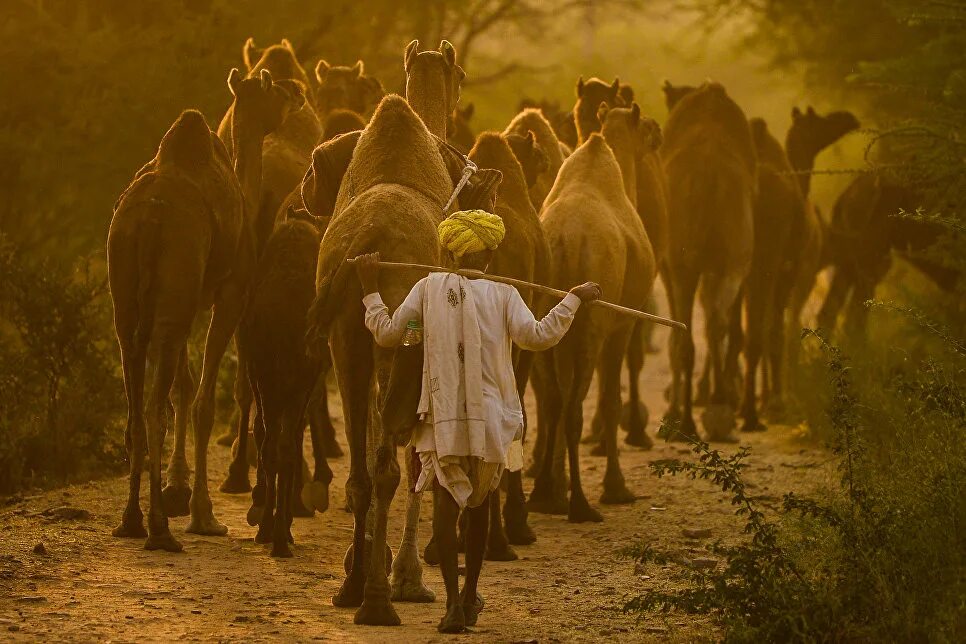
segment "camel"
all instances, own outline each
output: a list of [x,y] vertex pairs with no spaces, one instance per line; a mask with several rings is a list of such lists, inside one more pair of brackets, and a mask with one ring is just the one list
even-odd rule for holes
[[[388,510],[400,478],[393,437],[383,433],[375,409],[379,392],[386,392],[393,352],[376,346],[363,321],[360,286],[344,260],[369,252],[380,252],[384,260],[436,264],[440,261],[436,227],[445,215],[443,208],[453,188],[436,141],[408,103],[399,96],[389,95],[382,101],[359,139],[338,193],[333,215],[320,246],[317,279],[317,298],[310,316],[310,332],[314,338],[327,338],[341,392],[351,456],[348,489],[355,521],[350,570],[332,604],[339,606],[358,606],[355,623],[393,626],[401,622],[390,600],[390,587],[386,572],[386,535]],[[391,310],[398,306],[420,275],[389,271],[382,276],[380,290]],[[374,495],[375,511],[371,548],[366,548],[366,516]],[[366,467],[367,443],[377,444],[372,478]]]
[[783,278],[792,279],[796,258],[791,253],[796,243],[792,236],[794,230],[805,218],[805,203],[798,180],[792,172],[792,167],[781,145],[768,130],[766,122],[758,117],[749,121],[758,159],[758,191],[754,203],[754,247],[750,271],[743,288],[746,326],[743,332],[739,323],[732,331],[731,343],[737,346],[742,338],[745,361],[744,386],[741,401],[742,431],[757,431],[765,429],[758,416],[757,393],[757,373],[764,351],[772,352],[771,339],[781,337],[782,329],[773,329],[773,325],[781,326],[787,290],[782,282]]
[[466,107],[462,108],[457,106],[450,116],[447,130],[448,134],[448,142],[450,143],[463,154],[467,154],[475,143],[476,137],[470,125],[475,109],[473,103],[469,103]]
[[780,317],[771,323],[772,335],[767,342],[767,351],[764,363],[767,373],[763,378],[762,403],[771,417],[780,417],[784,409],[784,364],[795,366],[798,362],[802,311],[813,288],[816,276],[822,266],[822,248],[825,235],[824,224],[814,204],[809,198],[812,171],[816,157],[820,152],[860,126],[858,119],[850,112],[839,111],[820,116],[810,105],[804,113],[796,107],[792,111],[792,124],[786,136],[785,151],[792,167],[796,172],[804,202],[803,217],[794,223],[790,238],[792,243],[786,267],[793,270],[786,270],[780,278],[779,301],[785,303],[784,320]]
[[598,118],[598,108],[601,103],[605,103],[609,107],[624,106],[623,101],[620,96],[620,81],[616,77],[613,83],[609,85],[604,81],[596,78],[592,78],[585,82],[581,76],[577,81],[576,90],[577,99],[573,111],[576,127],[578,144],[584,143],[592,132],[600,131],[601,125]]
[[314,76],[315,109],[320,118],[324,120],[333,110],[344,109],[353,111],[360,115],[368,115],[385,95],[385,90],[378,80],[365,74],[364,65],[360,59],[352,67],[344,66],[333,66],[324,60],[320,60],[315,67]]
[[703,418],[705,429],[712,440],[727,439],[734,422],[734,409],[728,403],[731,396],[726,378],[724,347],[731,314],[751,265],[754,239],[753,208],[757,183],[757,156],[746,116],[720,84],[709,82],[678,99],[674,98],[667,83],[664,88],[669,105],[674,104],[665,127],[661,154],[668,181],[669,243],[666,274],[671,292],[672,316],[688,325],[688,331],[674,332],[671,345],[673,376],[667,420],[679,424],[680,435],[693,438],[697,435],[692,412],[693,394],[694,345],[691,329],[693,306],[699,279],[714,380],[711,402]]
[[559,141],[552,128],[550,123],[540,110],[536,108],[526,108],[516,115],[510,123],[504,130],[504,134],[512,134],[525,137],[532,132],[536,143],[546,156],[548,163],[546,172],[538,174],[536,180],[528,191],[534,208],[539,212],[547,195],[550,191],[565,157],[560,148]]
[[572,110],[566,110],[562,109],[559,102],[546,100],[536,101],[525,97],[518,103],[517,113],[530,109],[536,109],[541,112],[551,126],[560,143],[560,147],[564,157],[569,156],[577,146],[577,133]]
[[[315,295],[315,273],[321,234],[315,225],[291,216],[276,228],[259,259],[248,305],[239,330],[239,338],[248,349],[249,361],[248,373],[255,400],[255,437],[259,444],[258,481],[253,491],[253,502],[248,521],[259,525],[255,543],[272,543],[271,556],[290,557],[292,507],[297,486],[296,475],[301,471],[304,418],[309,399],[322,371],[322,360],[309,357],[305,345],[307,314]],[[333,476],[323,457],[324,473],[317,471],[318,482],[324,487],[324,502],[320,501],[314,509],[324,512],[327,506],[327,488]]]
[[279,44],[272,45],[266,48],[260,48],[256,46],[253,38],[249,37],[243,45],[243,59],[246,73],[250,76],[257,75],[261,69],[268,69],[276,80],[291,79],[299,81],[305,89],[306,98],[310,104],[314,104],[314,95],[309,77],[302,66],[298,62],[297,55],[293,46],[288,39],[283,38]]
[[[603,124],[602,134],[593,134],[564,163],[541,214],[541,222],[551,247],[553,285],[561,288],[589,279],[603,286],[603,299],[640,309],[651,290],[656,269],[652,248],[636,210],[636,161],[641,154],[640,107],[609,109],[602,103],[597,116]],[[557,436],[566,436],[571,491],[567,518],[572,522],[601,521],[602,515],[588,503],[582,487],[578,448],[583,422],[582,405],[596,367],[600,365],[602,396],[608,460],[601,503],[627,503],[637,498],[625,486],[617,455],[616,431],[620,413],[620,371],[633,325],[632,321],[600,308],[580,309],[569,332],[557,347],[537,357],[535,385],[540,389],[540,423],[546,427],[548,443],[543,454],[544,460],[530,498],[530,510],[554,510],[554,442]]]
[[[254,220],[250,207],[259,187],[262,140],[305,100],[297,86],[274,82],[268,70],[245,82],[235,69],[228,78],[239,112],[233,137],[239,153],[232,164],[224,145],[214,136],[200,112],[185,111],[164,136],[155,159],[143,168],[119,199],[110,228],[107,247],[109,276],[129,408],[126,436],[131,462],[129,499],[121,523],[113,534],[120,537],[147,537],[145,548],[180,551],[183,547],[170,533],[167,517],[191,514],[188,532],[223,536],[228,529],[214,519],[207,483],[207,448],[214,408],[214,384],[220,359],[238,322],[255,261]],[[193,385],[187,358],[187,340],[192,322],[199,310],[214,307],[206,342],[202,380],[191,407],[195,436],[195,478],[193,491],[188,492],[188,470],[184,452],[189,398]],[[162,492],[160,466],[166,408],[171,387],[176,382],[175,446],[168,471],[168,485]],[[138,498],[146,446],[150,456],[150,508],[147,534]],[[152,364],[152,383],[146,411],[143,396],[146,363]]]
[[525,184],[528,191],[528,199],[530,198],[529,191],[544,173],[549,171],[549,160],[547,154],[536,141],[535,135],[529,130],[525,136],[514,134],[503,134],[514,156],[520,165],[524,175]]
[[339,135],[355,131],[360,131],[365,128],[366,121],[359,113],[346,109],[334,109],[324,118],[323,130],[320,143],[327,141]]

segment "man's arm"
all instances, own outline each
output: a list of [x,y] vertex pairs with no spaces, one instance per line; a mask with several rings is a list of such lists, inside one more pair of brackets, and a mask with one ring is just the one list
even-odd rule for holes
[[600,287],[595,284],[588,283],[575,288],[541,320],[537,321],[517,291],[513,288],[507,306],[507,319],[510,338],[522,349],[532,351],[541,351],[551,348],[559,342],[569,329],[581,302],[598,299],[600,295]]
[[378,265],[379,257],[376,253],[361,257],[357,262],[357,270],[364,289],[363,303],[366,308],[365,323],[379,345],[386,348],[392,348],[399,344],[405,332],[407,323],[412,320],[421,320],[424,279],[417,282],[404,301],[391,317],[378,291]]

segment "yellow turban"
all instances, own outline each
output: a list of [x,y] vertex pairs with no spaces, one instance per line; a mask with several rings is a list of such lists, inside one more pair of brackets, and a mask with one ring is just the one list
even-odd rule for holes
[[488,249],[494,251],[502,241],[505,234],[505,227],[501,218],[494,214],[481,210],[468,210],[455,212],[439,224],[438,228],[439,240],[442,247],[451,252],[457,257],[461,257],[465,254],[480,252]]

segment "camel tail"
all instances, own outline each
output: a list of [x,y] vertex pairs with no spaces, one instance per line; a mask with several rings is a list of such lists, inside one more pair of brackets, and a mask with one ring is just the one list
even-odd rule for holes
[[148,346],[155,313],[155,299],[152,295],[156,284],[156,269],[161,251],[160,241],[162,216],[160,212],[163,203],[153,200],[148,207],[150,215],[143,220],[138,228],[137,239],[138,277],[137,282],[137,324],[134,335],[135,345],[143,348]]
[[344,309],[343,305],[351,288],[358,281],[353,279],[354,273],[352,266],[342,261],[337,268],[323,277],[319,283],[317,289],[316,296],[308,312],[308,320],[306,336],[306,346],[310,355],[315,358],[326,358],[328,354],[328,340],[329,330],[334,320]]

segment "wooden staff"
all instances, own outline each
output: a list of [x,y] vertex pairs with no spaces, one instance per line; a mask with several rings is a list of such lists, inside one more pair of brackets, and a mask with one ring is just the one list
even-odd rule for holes
[[[483,273],[482,271],[467,269],[454,269],[422,264],[380,261],[376,263],[380,268],[397,269],[409,269],[430,272],[442,272],[455,274],[474,279],[482,278],[520,288],[528,288],[538,292],[562,298],[566,296],[569,292],[547,286],[513,278]],[[612,310],[616,312],[665,326],[687,330],[687,326],[681,322],[648,313],[602,300],[594,300],[587,304],[599,306]],[[345,260],[350,264],[354,264],[358,258]]]

